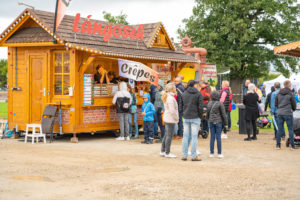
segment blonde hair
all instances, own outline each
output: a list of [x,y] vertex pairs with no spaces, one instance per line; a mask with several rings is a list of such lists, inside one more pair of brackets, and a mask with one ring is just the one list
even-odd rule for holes
[[251,82],[248,86],[248,92],[246,93],[255,93],[256,91],[256,86],[252,83]]
[[168,83],[165,87],[165,88],[164,92],[163,90],[161,94],[161,98],[164,104],[165,102],[166,104],[167,96],[168,96],[167,93],[172,91],[172,89],[173,91],[175,87],[176,88],[174,84],[175,83]]
[[229,81],[225,80],[223,80],[222,83],[222,87],[229,87]]

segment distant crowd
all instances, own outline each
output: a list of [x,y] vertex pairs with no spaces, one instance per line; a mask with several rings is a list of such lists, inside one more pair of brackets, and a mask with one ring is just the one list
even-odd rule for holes
[[[190,153],[192,161],[201,161],[197,147],[199,130],[210,132],[210,157],[214,157],[214,151],[215,139],[217,142],[217,154],[218,158],[223,158],[222,149],[222,139],[228,138],[227,133],[231,128],[232,92],[228,81],[222,81],[222,89],[218,92],[206,82],[191,80],[186,83],[182,83],[184,77],[181,74],[172,81],[168,81],[158,80],[158,86],[151,85],[149,93],[144,94],[142,108],[144,140],[140,143],[147,144],[151,144],[154,142],[161,143],[161,148],[160,155],[169,158],[176,158],[177,156],[171,153],[171,147],[172,139],[182,139],[182,160],[186,161]],[[263,111],[259,105],[261,102],[265,103],[265,112],[270,107],[273,118],[277,149],[281,148],[280,142],[282,137],[285,137],[284,128],[284,122],[287,122],[292,149],[296,149],[293,138],[293,112],[296,108],[296,98],[297,94],[294,95],[291,89],[291,84],[288,80],[284,82],[284,88],[280,89],[280,84],[276,83],[270,94],[266,95],[265,86],[260,89],[248,80],[246,80],[243,95],[243,103],[245,106],[245,115],[247,135],[246,141],[257,140],[257,133],[256,122],[260,115]],[[113,102],[116,106],[120,127],[120,137],[115,139],[119,140],[139,139],[139,131],[137,119],[138,110],[137,103],[137,97],[133,88],[125,82],[119,83],[119,91],[114,95]],[[188,151],[191,142],[191,152]],[[160,137],[159,135],[158,126],[160,131]]]

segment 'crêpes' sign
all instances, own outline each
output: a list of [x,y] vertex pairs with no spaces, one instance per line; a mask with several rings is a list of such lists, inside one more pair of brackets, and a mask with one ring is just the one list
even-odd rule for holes
[[136,81],[146,81],[157,86],[158,84],[158,73],[152,69],[145,65],[141,63],[127,60],[122,59],[118,59],[119,71],[119,76],[135,80]]
[[80,23],[80,13],[77,13],[73,24],[73,32],[80,32],[83,34],[93,35],[98,34],[99,36],[103,36],[105,42],[108,42],[112,36],[116,37],[117,38],[121,37],[125,39],[130,38],[128,39],[135,40],[143,40],[143,36],[144,30],[143,24],[139,25],[137,29],[131,26],[127,25],[123,25],[115,24],[113,27],[110,23],[102,27],[102,25],[97,23],[97,21],[94,21],[90,20],[90,19],[92,15],[88,15],[86,20],[82,23]]

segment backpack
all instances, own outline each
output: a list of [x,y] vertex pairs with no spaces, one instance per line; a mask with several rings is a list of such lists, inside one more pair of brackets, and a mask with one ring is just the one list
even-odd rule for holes
[[130,106],[129,102],[130,104],[130,98],[126,97],[122,97],[119,102],[119,107],[121,111],[125,112],[129,112]]

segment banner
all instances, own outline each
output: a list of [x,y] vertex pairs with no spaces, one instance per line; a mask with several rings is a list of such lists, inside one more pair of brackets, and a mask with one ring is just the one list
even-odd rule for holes
[[200,64],[200,65],[202,72],[202,80],[204,80],[204,81],[209,83],[212,86],[216,86],[218,82],[217,71],[216,65],[214,64]]
[[145,65],[141,63],[133,61],[128,60],[118,59],[119,71],[119,76],[123,77],[137,81],[146,81],[157,86],[158,84],[158,73],[152,69]]
[[54,31],[52,32],[56,32],[56,31],[62,20],[65,14],[66,10],[69,5],[71,1],[72,0],[57,0],[56,5],[55,16],[54,27]]

